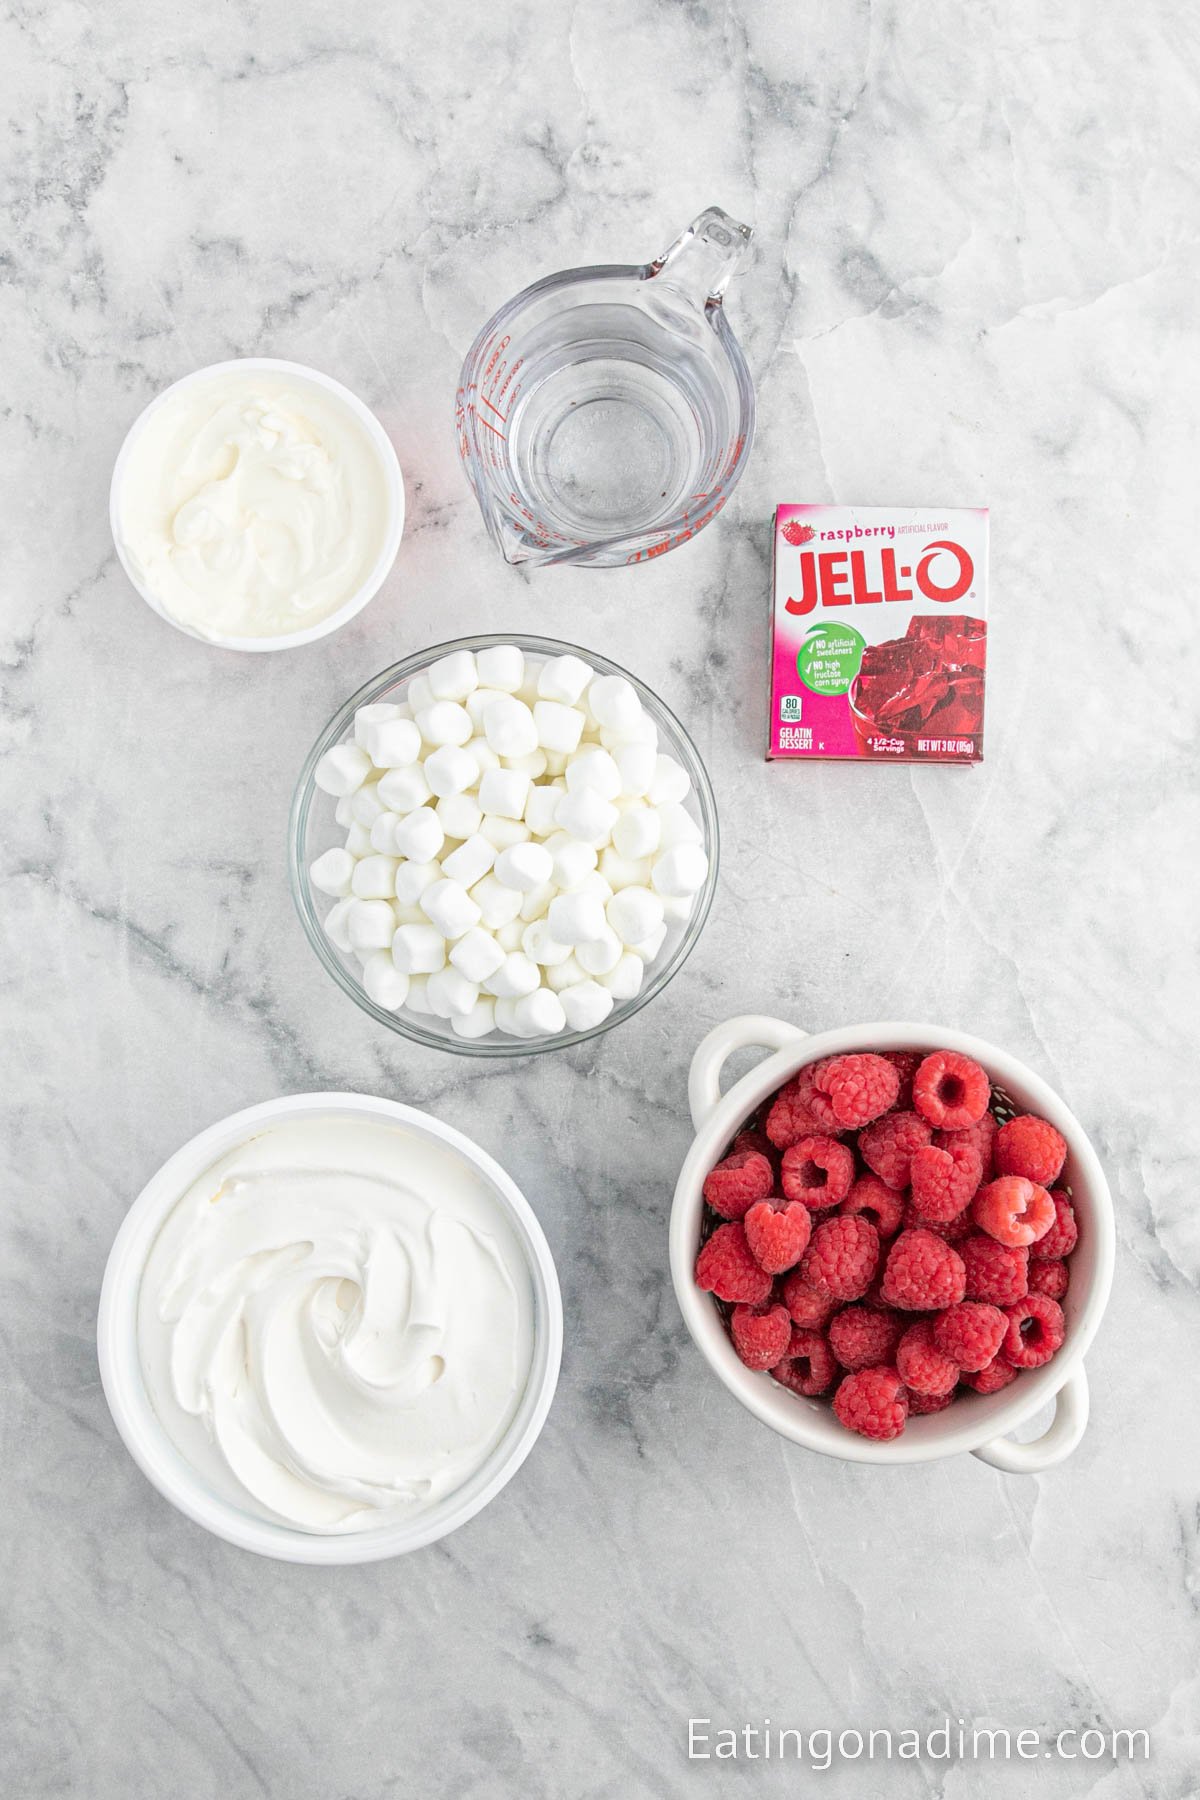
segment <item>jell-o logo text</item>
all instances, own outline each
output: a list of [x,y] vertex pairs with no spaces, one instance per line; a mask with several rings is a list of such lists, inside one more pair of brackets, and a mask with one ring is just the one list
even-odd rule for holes
[[[784,610],[793,615],[806,615],[816,608],[887,603],[912,603],[919,598],[948,605],[961,599],[970,589],[975,573],[972,558],[964,547],[950,540],[936,540],[924,547],[914,570],[910,564],[898,564],[895,548],[879,548],[877,565],[868,573],[868,550],[802,551],[800,557],[802,585],[799,598],[787,597]],[[934,577],[947,574],[952,568],[956,572],[946,585]]]

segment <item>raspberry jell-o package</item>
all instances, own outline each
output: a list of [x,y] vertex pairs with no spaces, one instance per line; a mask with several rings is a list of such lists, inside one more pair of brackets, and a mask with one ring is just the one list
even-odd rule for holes
[[915,509],[783,504],[775,517],[771,705],[768,757],[963,762],[982,760],[986,650],[988,514],[986,509]]

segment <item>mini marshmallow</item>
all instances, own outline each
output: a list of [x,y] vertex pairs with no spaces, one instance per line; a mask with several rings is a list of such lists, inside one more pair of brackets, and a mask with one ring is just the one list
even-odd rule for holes
[[610,753],[597,745],[584,749],[568,763],[565,773],[565,781],[568,790],[573,793],[585,788],[592,788],[608,801],[616,800],[621,791],[621,776],[618,764]]
[[449,940],[456,939],[481,920],[481,909],[461,884],[450,879],[443,879],[432,884],[421,896],[420,905],[432,924]]
[[346,914],[346,932],[351,948],[357,952],[367,952],[390,947],[396,927],[395,913],[390,903],[382,898],[369,899],[355,898]]
[[433,704],[435,699],[426,673],[422,672],[411,678],[406,693],[406,701],[414,717],[421,711]]
[[355,793],[371,771],[371,761],[365,751],[356,744],[338,744],[326,751],[316,765],[313,778],[318,787],[332,796],[341,797]]
[[552,877],[559,887],[566,890],[575,889],[596,867],[598,858],[596,849],[562,831],[558,831],[545,842],[553,861]]
[[425,775],[433,794],[440,798],[460,794],[475,786],[481,777],[478,765],[466,747],[452,745],[445,745],[429,754],[424,763]]
[[495,1002],[495,1028],[509,1036],[520,1036],[524,1035],[518,1028],[515,1018],[516,1001],[512,998],[498,997]]
[[640,943],[628,947],[634,953],[645,963],[653,962],[662,948],[667,936],[668,927],[664,921],[647,939]]
[[378,782],[379,799],[394,813],[406,815],[420,807],[431,798],[431,792],[422,767],[418,764],[408,768],[388,770]]
[[645,887],[649,883],[652,866],[649,858],[631,859],[623,856],[610,845],[601,854],[598,871],[615,892],[627,887]]
[[353,872],[352,890],[356,897],[366,900],[381,899],[392,899],[395,895],[395,879],[398,866],[397,859],[382,855],[369,855],[358,861]]
[[618,809],[593,788],[584,788],[574,792],[568,791],[560,796],[555,815],[557,825],[572,836],[598,849],[607,842],[619,815]]
[[602,905],[606,906],[608,901],[612,898],[614,890],[598,869],[585,876],[574,892],[579,894],[592,896],[598,899]]
[[478,927],[472,927],[460,937],[449,952],[449,961],[470,980],[478,984],[485,982],[505,961],[505,953],[492,935]]
[[686,923],[695,908],[696,894],[685,896],[668,896],[663,898],[664,920],[669,923]]
[[463,748],[472,756],[481,775],[501,766],[501,760],[484,736],[476,735],[469,740]]
[[369,831],[378,817],[388,810],[379,797],[377,783],[368,781],[351,796],[351,821],[361,824]]
[[429,975],[426,996],[431,1010],[436,1016],[446,1019],[456,1016],[464,1017],[470,1014],[479,999],[478,986],[456,968],[448,966]]
[[422,733],[411,719],[398,717],[369,724],[364,734],[364,743],[373,763],[382,769],[406,767],[418,762],[422,746]]
[[621,795],[626,798],[642,798],[648,793],[655,774],[657,755],[655,743],[636,741],[619,745],[612,752],[621,776]]
[[628,1000],[636,997],[642,986],[645,970],[645,964],[640,956],[630,950],[626,950],[614,968],[597,979],[613,996],[614,1000]]
[[373,703],[357,709],[355,713],[354,738],[356,743],[370,755],[370,747],[367,741],[367,731],[371,725],[404,716],[398,703]]
[[569,653],[549,659],[540,669],[537,681],[537,693],[539,698],[575,707],[594,675],[594,670],[583,660]]
[[545,967],[544,974],[546,983],[553,991],[561,993],[562,989],[590,979],[572,952],[563,962]]
[[605,933],[596,940],[576,946],[576,959],[589,975],[598,976],[608,972],[618,964],[625,947],[613,929],[607,928]]
[[613,843],[620,855],[631,860],[639,860],[654,855],[659,848],[662,834],[662,823],[656,808],[641,804],[628,806],[612,829]]
[[539,737],[533,714],[523,702],[510,695],[500,694],[485,710],[483,718],[484,736],[498,755],[505,758],[524,757],[538,747]]
[[538,700],[533,709],[538,745],[545,750],[570,755],[577,749],[586,720],[582,711],[556,701]]
[[481,685],[499,690],[508,694],[515,694],[525,681],[525,660],[522,650],[514,645],[492,645],[476,653],[476,664],[478,680]]
[[531,922],[544,916],[551,901],[559,891],[558,886],[550,879],[523,893],[520,918],[525,922]]
[[559,752],[545,751],[545,774],[550,778],[554,779],[563,776],[568,759],[565,754]]
[[527,775],[531,781],[537,781],[546,774],[547,754],[543,749],[538,748],[527,755],[507,759],[506,765],[509,769]]
[[496,857],[495,868],[496,878],[505,885],[528,893],[549,881],[553,867],[553,859],[544,846],[530,842],[524,842],[502,850]]
[[326,935],[342,953],[347,953],[352,949],[347,928],[349,912],[356,903],[353,897],[345,897],[337,901],[323,920],[323,928]]
[[631,683],[622,676],[599,676],[590,684],[586,700],[587,708],[600,727],[633,738],[643,715],[642,703]]
[[572,947],[601,939],[608,928],[603,902],[597,896],[576,891],[560,895],[552,901],[548,910],[549,929],[557,941]]
[[461,880],[454,871],[445,871],[435,859],[424,862],[405,860],[399,862],[396,868],[394,887],[396,900],[403,907],[415,906],[425,891],[446,872]]
[[647,744],[657,751],[658,729],[650,715],[644,710],[637,722],[622,729],[602,727],[599,734],[600,743],[615,754],[622,746],[634,744]]
[[371,834],[365,827],[355,821],[350,827],[346,835],[345,848],[356,859],[368,855],[372,850]]
[[531,958],[519,950],[506,955],[501,965],[486,979],[485,984],[490,994],[497,998],[515,999],[534,991],[541,983],[540,971]]
[[414,974],[409,977],[409,985],[406,1006],[408,1011],[416,1014],[427,1015],[431,1013],[427,995],[428,976],[424,974]]
[[396,853],[394,835],[396,826],[401,822],[401,816],[397,813],[385,811],[378,816],[370,827],[370,844],[373,852],[394,857]]
[[314,860],[309,869],[310,882],[321,892],[336,897],[343,897],[350,893],[355,866],[355,860],[345,848],[332,847]]
[[487,706],[498,696],[498,690],[488,687],[477,687],[461,702],[472,719],[477,732],[481,731],[483,716]]
[[702,848],[695,844],[680,843],[665,851],[653,865],[652,884],[655,892],[664,897],[679,898],[690,896],[702,888],[708,873],[708,859]]
[[469,714],[460,704],[448,700],[437,700],[416,714],[416,724],[425,743],[435,748],[447,745],[463,746],[473,734],[474,728]]
[[470,835],[452,852],[443,859],[442,867],[447,877],[459,882],[468,889],[472,887],[492,868],[497,854],[494,846],[478,832]]
[[535,837],[549,837],[556,829],[554,813],[563,787],[550,783],[536,786],[531,786],[524,807],[523,818]]
[[485,771],[479,783],[478,797],[480,806],[485,815],[520,820],[530,796],[531,788],[529,775],[510,769],[499,768]]
[[477,1039],[485,1036],[495,1029],[495,1005],[492,999],[482,995],[476,1001],[470,1012],[464,1015],[456,1014],[450,1019],[451,1027],[455,1034],[465,1039]]
[[660,850],[664,851],[680,843],[702,843],[703,835],[701,827],[679,802],[667,802],[656,808],[660,824]]
[[583,1031],[592,1029],[601,1024],[611,1011],[614,1004],[614,995],[594,980],[584,980],[560,990],[559,997],[568,1028],[574,1031]]
[[520,950],[522,946],[522,939],[525,926],[524,922],[519,915],[496,929],[494,936],[506,954]]
[[459,650],[433,663],[426,672],[431,692],[436,700],[462,702],[479,684],[475,655],[470,650]]
[[425,975],[438,971],[445,966],[447,946],[444,937],[432,924],[405,924],[398,927],[392,939],[391,952],[394,964],[400,972],[410,975]]
[[626,947],[644,942],[661,924],[664,916],[662,899],[648,888],[631,886],[616,892],[606,907],[606,918],[611,929]]
[[518,890],[506,887],[496,879],[494,874],[488,873],[470,889],[470,896],[480,910],[481,922],[488,930],[495,931],[518,917],[521,905],[521,895]]
[[528,841],[532,835],[528,827],[523,821],[511,819],[497,815],[489,815],[481,821],[480,832],[499,852],[516,844]]
[[444,844],[446,833],[438,816],[430,808],[422,806],[400,820],[393,832],[393,842],[397,855],[423,864],[437,858]]
[[361,980],[368,997],[384,1010],[396,1011],[404,1004],[408,996],[409,982],[408,976],[396,969],[389,951],[381,949],[373,953],[363,964]]
[[566,1016],[559,997],[547,988],[540,988],[516,1001],[513,1016],[519,1029],[526,1035],[554,1035],[566,1028]]
[[397,927],[416,924],[425,925],[428,921],[418,904],[412,904],[395,901],[392,906],[396,916]]
[[690,791],[691,781],[686,771],[676,759],[668,755],[660,754],[656,757],[655,773],[648,792],[649,801],[655,806],[673,802],[681,802]]
[[484,816],[473,793],[459,793],[446,796],[438,800],[435,812],[447,838],[464,840],[479,832]]
[[536,964],[547,968],[563,962],[571,955],[571,946],[557,938],[547,918],[541,918],[528,924],[523,935],[522,944],[526,956]]
[[334,817],[337,824],[344,829],[348,828],[354,821],[353,805],[354,795],[342,796],[338,801],[335,808]]

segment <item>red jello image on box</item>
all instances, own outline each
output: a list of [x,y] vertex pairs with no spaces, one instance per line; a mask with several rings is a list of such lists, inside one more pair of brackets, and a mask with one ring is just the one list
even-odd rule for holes
[[988,513],[986,509],[903,509],[789,504],[778,506],[775,521],[771,707],[768,758],[975,762],[982,760],[986,661]]

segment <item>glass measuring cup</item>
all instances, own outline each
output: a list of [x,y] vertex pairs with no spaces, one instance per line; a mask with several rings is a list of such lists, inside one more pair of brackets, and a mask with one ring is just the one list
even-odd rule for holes
[[482,328],[464,363],[455,404],[458,447],[489,531],[509,563],[572,563],[606,567],[644,562],[686,542],[720,511],[745,466],[754,432],[754,392],[744,355],[726,320],[722,294],[751,240],[751,230],[710,206],[650,265],[584,267],[546,277],[516,295]]

